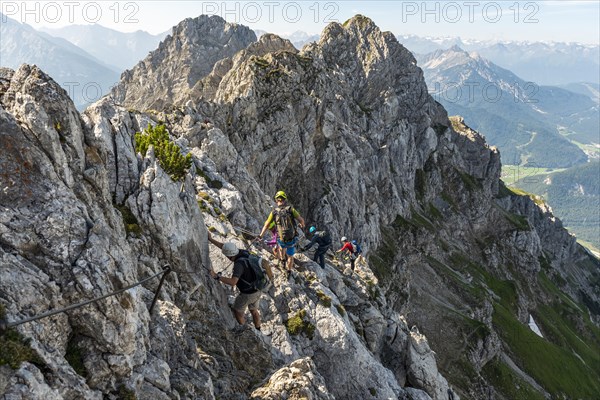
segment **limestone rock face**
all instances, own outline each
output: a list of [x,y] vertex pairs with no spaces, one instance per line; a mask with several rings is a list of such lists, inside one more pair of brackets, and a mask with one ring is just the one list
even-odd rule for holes
[[411,361],[408,376],[409,381],[414,387],[422,388],[433,398],[444,398],[448,391],[448,386],[446,381],[437,370],[437,367],[434,355],[423,335],[418,332],[411,332],[409,352],[408,356]]
[[142,110],[155,109],[160,110],[170,104],[177,104],[197,82],[211,71],[215,63],[223,58],[230,57],[256,40],[256,35],[248,28],[240,25],[227,23],[220,17],[203,15],[196,18],[188,18],[177,25],[156,50],[130,70],[123,72],[120,83],[111,91],[116,102],[130,108]]
[[311,398],[317,400],[332,400],[336,398],[327,391],[324,379],[319,374],[313,362],[308,358],[303,358],[297,360],[273,373],[266,385],[255,390],[252,394],[251,398],[276,400],[283,399],[292,399]]
[[211,72],[194,86],[189,96],[192,101],[196,101],[200,98],[211,99],[215,97],[221,81],[226,74],[231,71],[234,65],[238,65],[243,61],[245,61],[252,57],[255,60],[260,60],[260,58],[270,53],[281,51],[285,51],[297,53],[297,51],[289,40],[283,39],[273,34],[263,34],[257,42],[252,43],[242,50],[235,54],[235,56],[221,59],[214,66]]
[[[260,42],[233,58],[227,72],[218,80],[218,88],[203,92],[199,107],[223,130],[262,189],[271,194],[281,187],[288,191],[294,204],[310,219],[328,226],[336,236],[360,234],[366,243],[376,242],[379,238],[379,223],[393,221],[396,215],[406,213],[414,183],[414,170],[421,167],[437,144],[437,133],[429,126],[435,123],[449,125],[443,110],[427,93],[420,70],[411,54],[390,35],[381,32],[370,20],[361,17],[352,20],[344,27],[335,23],[326,29],[319,42],[305,47],[299,52],[290,50],[282,43],[269,38],[269,43],[278,43],[278,51],[266,53],[254,49],[274,48]],[[205,79],[205,88],[214,85],[218,79]],[[226,180],[236,183],[236,175],[225,173]],[[403,163],[403,169],[394,170],[395,163]],[[206,101],[219,107],[208,107]],[[341,210],[353,210],[350,215]]]
[[103,189],[115,195],[115,200],[118,204],[122,204],[126,197],[137,188],[140,175],[138,160],[134,150],[133,135],[145,128],[150,120],[146,118],[136,119],[136,114],[132,115],[124,109],[115,105],[110,98],[104,98],[86,109],[82,116],[86,129],[86,139],[90,145],[88,160],[89,165],[84,174],[93,181],[98,182],[103,178],[101,171],[105,167],[108,173],[108,181],[103,183]]
[[[54,82],[35,67],[23,66],[13,76],[8,91],[3,94],[1,113],[3,130],[2,139],[7,151],[3,153],[3,165],[8,173],[3,175],[2,212],[2,252],[4,260],[1,283],[8,312],[18,319],[68,305],[89,297],[90,293],[101,295],[134,281],[139,276],[134,267],[132,250],[118,239],[124,232],[120,218],[111,205],[110,197],[84,178],[86,144],[82,123],[69,98]],[[99,386],[104,389],[129,372],[132,364],[143,364],[145,357],[144,346],[148,317],[140,308],[141,291],[125,293],[119,302],[114,297],[102,303],[73,311],[68,318],[65,314],[23,327],[25,334],[34,339],[33,346],[63,385],[57,389],[64,397],[102,397],[70,368],[63,358],[68,343],[73,340],[106,357],[95,364]],[[98,276],[99,271],[112,271],[111,275]]]
[[[271,334],[262,338],[246,331],[240,338],[227,330],[235,325],[227,306],[227,294],[207,275],[207,268],[222,270],[231,266],[219,253],[209,253],[206,223],[217,224],[210,213],[203,218],[195,197],[205,179],[175,183],[162,169],[152,150],[143,158],[134,155],[132,134],[151,119],[114,105],[107,99],[89,108],[69,133],[70,140],[81,145],[81,151],[65,156],[71,142],[57,140],[48,154],[35,138],[50,137],[53,127],[33,124],[47,112],[41,107],[32,107],[38,113],[18,114],[19,121],[3,107],[12,105],[13,91],[8,91],[0,113],[3,123],[3,141],[7,146],[3,166],[13,169],[26,168],[27,174],[7,174],[2,200],[2,249],[3,271],[1,291],[10,322],[75,303],[84,299],[108,293],[159,272],[166,262],[173,269],[161,293],[162,299],[152,317],[147,310],[156,282],[43,321],[18,326],[21,333],[33,338],[32,347],[51,370],[52,382],[45,382],[37,365],[25,363],[15,372],[3,369],[4,392],[8,397],[32,390],[32,398],[101,398],[103,394],[130,392],[142,397],[163,398],[178,396],[230,397],[249,390],[251,382],[267,378],[276,365],[285,363],[306,373],[309,380],[299,393],[311,393],[317,398],[367,396],[371,387],[379,398],[399,397],[404,392],[395,374],[405,381],[406,366],[392,373],[370,349],[393,348],[390,359],[401,359],[406,328],[399,316],[382,304],[374,304],[366,295],[366,286],[347,281],[330,265],[326,274],[315,264],[304,258],[304,272],[291,283],[278,273],[274,292],[261,303],[265,329]],[[236,151],[219,130],[211,128],[195,153],[199,168],[205,168],[215,180],[244,166],[229,163]],[[224,211],[233,216],[238,212],[243,223],[251,214],[242,204],[239,189],[225,181],[224,187],[213,191]],[[24,67],[12,75],[9,89],[39,76],[31,85],[34,92],[56,84],[39,70]],[[294,337],[285,327],[298,312],[315,331]],[[338,283],[338,290],[351,300],[348,313],[326,285],[314,281],[317,276],[326,282],[329,275]],[[43,104],[52,102],[58,114],[66,114],[72,105],[65,96],[58,99],[38,98]],[[246,195],[266,196],[247,172],[248,184],[240,184]],[[140,229],[136,232],[127,231],[119,213],[130,212]],[[75,347],[81,356],[82,369],[73,370],[71,353]],[[354,322],[363,326],[366,342],[355,333]],[[219,221],[219,228],[233,233],[236,227]],[[349,364],[362,366],[349,374],[345,366]],[[297,357],[313,357],[316,363],[301,360],[294,364]],[[392,331],[399,346],[390,344]],[[271,377],[274,382],[282,379],[281,374]],[[301,281],[313,282],[308,290]],[[362,294],[349,296],[354,289]]]
[[[542,271],[575,300],[584,299],[592,314],[599,295],[591,287],[598,273],[594,263],[545,207],[507,190],[500,181],[500,154],[459,118],[448,119],[445,110],[430,97],[415,59],[391,34],[380,31],[370,19],[358,15],[343,24],[329,24],[318,41],[298,51],[288,41],[266,34],[258,41],[248,28],[227,24],[218,16],[184,20],[153,54],[125,74],[115,91],[79,115],[64,91],[37,67],[24,65],[16,71],[0,68],[0,302],[10,323],[113,292],[157,275],[125,292],[61,314],[10,328],[27,337],[39,358],[24,361],[16,370],[0,365],[0,390],[7,398],[94,399],[128,397],[160,399],[441,399],[480,398],[493,389],[480,372],[493,360],[506,359],[505,342],[494,321],[495,306],[508,304],[512,318],[525,322],[538,305],[549,302],[538,281]],[[312,254],[297,253],[293,275],[274,265],[274,286],[260,299],[261,331],[250,323],[240,331],[230,309],[237,291],[210,278],[209,269],[231,275],[233,263],[207,241],[209,234],[277,262],[256,236],[271,209],[273,193],[283,189],[308,223],[327,228],[334,238],[333,251],[342,235],[360,239],[366,257],[352,271],[349,261],[328,256],[324,270],[311,260]],[[173,182],[153,146],[144,154],[136,154],[134,134],[161,122],[183,154],[192,154],[192,166],[181,181]],[[151,312],[161,276],[165,277]],[[300,245],[308,243],[304,233],[299,233]],[[470,376],[458,368],[467,365]]]
[[59,168],[56,172],[64,183],[70,187],[74,186],[72,171],[81,173],[83,166],[83,133],[78,112],[71,104],[65,106],[61,103],[68,98],[65,91],[48,77],[44,72],[34,66],[24,65],[11,75],[10,82],[3,93],[3,103],[6,111],[12,114],[15,118],[27,121],[29,131],[35,136],[31,139],[39,141],[53,163]]

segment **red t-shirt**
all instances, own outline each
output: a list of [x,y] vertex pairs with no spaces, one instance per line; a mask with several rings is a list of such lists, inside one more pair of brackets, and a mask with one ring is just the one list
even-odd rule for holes
[[346,250],[350,252],[350,253],[354,253],[354,249],[351,243],[350,242],[346,242],[340,250],[341,251]]

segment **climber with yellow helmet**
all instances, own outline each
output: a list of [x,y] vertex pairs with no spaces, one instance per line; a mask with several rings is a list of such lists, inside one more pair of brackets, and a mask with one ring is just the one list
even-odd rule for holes
[[287,194],[283,191],[278,191],[274,197],[277,205],[269,215],[259,235],[260,239],[268,229],[273,220],[277,229],[277,242],[279,246],[280,259],[284,260],[287,254],[287,261],[286,266],[288,273],[288,278],[291,273],[293,268],[293,257],[295,253],[295,246],[297,241],[296,220],[302,229],[305,225],[305,221],[297,210],[287,202]]

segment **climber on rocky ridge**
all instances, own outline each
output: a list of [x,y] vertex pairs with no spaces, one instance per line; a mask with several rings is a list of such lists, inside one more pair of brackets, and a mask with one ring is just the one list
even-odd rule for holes
[[362,263],[366,265],[366,261],[362,254],[364,252],[363,251],[357,240],[352,240],[351,243],[354,249],[354,254],[356,258],[356,262],[358,263]]
[[[213,238],[209,232],[208,240],[223,251],[221,252],[230,260],[234,262],[232,276],[228,278],[218,273],[211,269],[210,274],[212,278],[230,286],[237,286],[239,293],[235,300],[232,308],[236,319],[240,325],[233,329],[237,332],[242,332],[245,328],[245,313],[247,307],[252,316],[254,325],[257,330],[261,330],[261,323],[260,314],[258,310],[258,304],[263,291],[253,289],[249,283],[254,281],[255,277],[249,262],[250,253],[244,249],[240,250],[234,243],[230,242],[222,243]],[[261,265],[265,270],[269,278],[273,283],[273,274],[269,262],[261,258]]]
[[299,212],[291,205],[287,201],[287,194],[283,191],[278,191],[274,197],[277,204],[273,211],[269,215],[259,235],[261,239],[273,221],[274,221],[277,229],[278,237],[277,241],[279,246],[279,255],[280,259],[284,259],[287,254],[286,266],[288,273],[288,278],[293,269],[293,260],[295,253],[295,246],[297,242],[296,222],[297,220],[300,227],[304,229],[305,222]]
[[344,243],[342,247],[336,251],[336,253],[340,253],[346,251],[349,257],[350,257],[351,267],[352,271],[354,271],[355,265],[356,256],[355,255],[355,251],[353,245],[348,241],[347,237],[343,236],[341,239],[341,242]]
[[315,244],[319,245],[318,246],[313,257],[313,261],[318,262],[321,268],[325,269],[325,254],[329,249],[332,243],[331,237],[328,231],[325,229],[318,231],[315,226],[310,226],[309,232],[312,236],[310,243],[302,248],[301,247],[301,251],[307,251]]

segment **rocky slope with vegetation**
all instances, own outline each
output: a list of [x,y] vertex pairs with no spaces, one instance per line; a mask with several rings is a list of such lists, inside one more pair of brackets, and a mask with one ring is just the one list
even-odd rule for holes
[[[0,303],[9,323],[123,288],[171,266],[155,308],[149,310],[159,278],[128,291],[72,311],[12,328],[1,337],[0,391],[10,398],[39,399],[115,398],[194,399],[284,398],[349,399],[545,398],[589,398],[598,391],[599,293],[598,261],[587,254],[543,206],[507,190],[499,180],[501,155],[459,119],[448,119],[445,110],[431,98],[414,57],[389,33],[380,31],[369,18],[357,16],[343,24],[329,24],[318,41],[297,51],[289,42],[267,34],[257,41],[244,28],[226,23],[216,16],[183,21],[157,50],[125,75],[114,93],[78,114],[65,92],[39,68],[0,69],[0,112],[3,145],[0,204]],[[232,293],[208,276],[208,268],[227,271],[232,265],[207,240],[208,233],[248,248],[251,243],[241,230],[257,233],[270,208],[272,193],[283,188],[309,223],[329,227],[336,240],[342,235],[361,238],[369,259],[354,272],[341,262],[330,259],[324,271],[303,254],[297,257],[297,273],[290,279],[276,269],[274,287],[262,298],[263,332],[232,333],[235,323],[228,306]],[[158,139],[142,154],[135,134],[150,126],[165,126],[169,139]],[[526,325],[533,317],[545,338],[538,337]],[[227,50],[210,38],[227,38]],[[193,60],[212,60],[198,70]],[[556,372],[567,364],[568,377]]]

